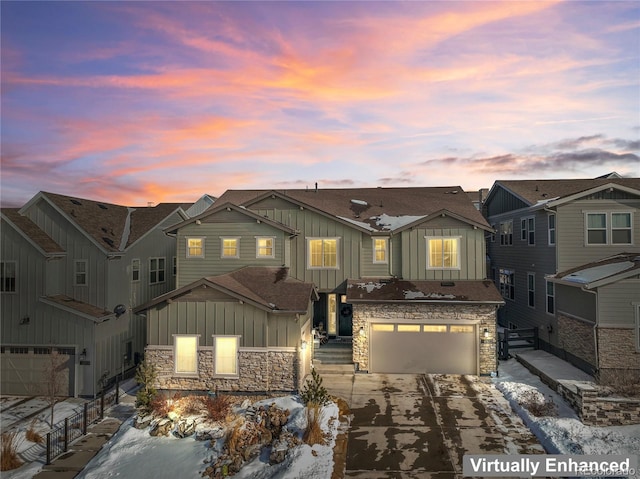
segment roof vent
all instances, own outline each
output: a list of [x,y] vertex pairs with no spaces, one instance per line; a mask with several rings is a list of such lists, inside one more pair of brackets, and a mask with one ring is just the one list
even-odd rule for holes
[[350,202],[356,205],[364,206],[368,206],[368,204],[367,202],[363,200],[351,199]]
[[104,210],[107,210],[108,209],[106,205],[99,203],[98,202],[98,207]]
[[455,282],[449,281],[444,281],[440,283],[442,287],[451,287],[455,286]]
[[76,205],[82,205],[82,203],[76,199],[70,199],[71,202]]

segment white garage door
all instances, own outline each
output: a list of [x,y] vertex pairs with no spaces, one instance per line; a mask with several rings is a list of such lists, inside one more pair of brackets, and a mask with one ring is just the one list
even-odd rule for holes
[[48,382],[53,380],[46,372],[51,370],[52,364],[57,367],[58,373],[55,379],[57,383],[57,394],[61,396],[74,396],[74,371],[75,353],[73,348],[57,348],[61,356],[52,363],[49,347],[18,347],[4,346],[0,357],[0,393],[4,395],[20,395],[35,396],[47,394]]
[[477,374],[478,343],[476,325],[468,324],[452,324],[448,323],[434,324],[376,323],[372,323],[370,331],[370,372],[399,373]]

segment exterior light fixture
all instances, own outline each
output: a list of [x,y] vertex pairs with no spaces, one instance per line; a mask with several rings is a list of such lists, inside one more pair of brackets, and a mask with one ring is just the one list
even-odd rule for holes
[[488,339],[489,337],[489,329],[487,328],[485,328],[483,334],[485,339]]
[[80,354],[79,357],[80,361],[85,361],[87,356],[87,351],[85,347]]
[[365,335],[365,331],[363,326],[361,326],[359,330],[359,335],[360,337],[364,337]]
[[306,350],[307,348],[307,341],[303,340],[301,343],[301,348],[302,350]]

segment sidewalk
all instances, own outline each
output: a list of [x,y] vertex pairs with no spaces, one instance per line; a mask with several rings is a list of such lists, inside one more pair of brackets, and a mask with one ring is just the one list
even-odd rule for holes
[[527,350],[516,353],[516,359],[534,374],[540,377],[541,381],[556,390],[559,383],[569,386],[578,383],[591,383],[595,382],[594,377],[575,367],[571,364],[554,355],[542,350]]
[[35,475],[33,479],[73,479],[92,459],[120,428],[121,424],[135,414],[135,396],[136,386],[134,381],[127,381],[121,385],[119,404],[111,407],[105,413],[105,417],[102,421],[87,427],[87,435],[81,437],[71,444],[68,451],[57,458],[49,465],[45,465],[39,473]]

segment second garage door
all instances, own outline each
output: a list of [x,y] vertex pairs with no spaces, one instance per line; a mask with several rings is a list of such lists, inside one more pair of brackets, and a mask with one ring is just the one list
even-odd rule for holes
[[384,373],[431,373],[454,374],[477,374],[478,369],[477,362],[477,337],[476,324],[419,324],[389,323],[372,323],[370,331],[370,371]]

